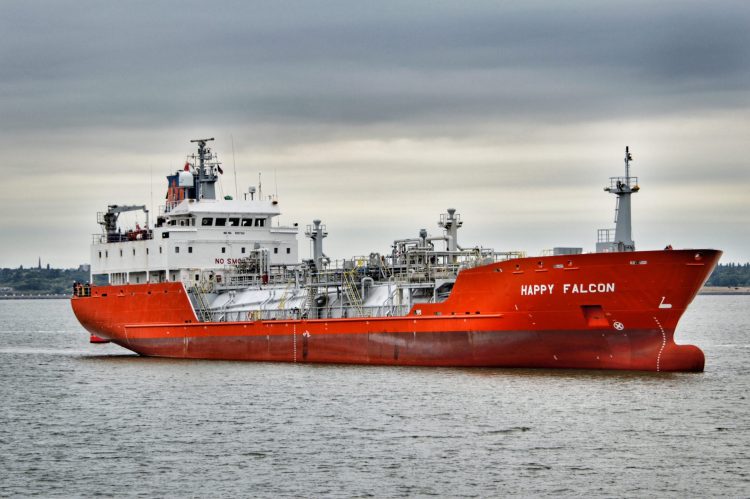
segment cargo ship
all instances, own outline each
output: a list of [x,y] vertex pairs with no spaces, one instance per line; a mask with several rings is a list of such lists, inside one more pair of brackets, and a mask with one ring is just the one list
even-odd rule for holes
[[[110,341],[144,356],[196,359],[418,366],[561,368],[661,371],[703,371],[705,354],[696,346],[675,344],[674,333],[680,318],[716,265],[722,251],[710,249],[671,249],[636,252],[631,226],[631,196],[639,191],[638,178],[630,175],[631,152],[625,151],[625,177],[611,177],[605,191],[616,195],[615,228],[598,230],[595,253],[583,253],[582,248],[557,248],[532,257],[520,252],[504,252],[477,245],[459,245],[458,233],[464,222],[455,209],[448,209],[438,219],[439,235],[430,235],[426,229],[393,242],[389,251],[334,261],[325,254],[323,242],[329,234],[321,220],[314,220],[303,231],[311,243],[310,259],[298,258],[299,224],[281,225],[279,199],[263,193],[261,185],[249,187],[240,199],[217,197],[216,184],[223,170],[207,139],[196,139],[197,152],[188,156],[184,168],[169,175],[166,201],[153,221],[145,205],[111,205],[96,218],[102,230],[92,237],[90,283],[75,283],[71,303],[75,316],[96,341]],[[142,210],[146,223],[124,230],[117,221],[122,213]]]

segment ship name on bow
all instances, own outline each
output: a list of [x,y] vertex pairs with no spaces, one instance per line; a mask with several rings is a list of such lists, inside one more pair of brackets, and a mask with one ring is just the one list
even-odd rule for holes
[[562,294],[577,294],[600,293],[611,293],[615,292],[615,282],[609,282],[607,283],[563,283],[561,288],[555,284],[537,284],[521,285],[520,292],[521,296],[550,295],[557,293],[562,289]]

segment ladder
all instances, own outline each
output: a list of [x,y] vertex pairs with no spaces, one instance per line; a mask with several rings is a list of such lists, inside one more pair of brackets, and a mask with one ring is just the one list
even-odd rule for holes
[[362,298],[358,289],[357,284],[353,277],[357,274],[356,269],[349,271],[343,273],[343,289],[348,301],[349,305],[354,309],[355,317],[364,317],[364,312],[362,304]]
[[616,203],[615,212],[614,222],[617,223],[618,216],[619,210],[620,198],[619,195],[616,199]]
[[198,317],[201,322],[210,322],[211,318],[211,314],[210,310],[205,301],[203,293],[201,289],[198,284],[193,284],[193,291],[198,307]]

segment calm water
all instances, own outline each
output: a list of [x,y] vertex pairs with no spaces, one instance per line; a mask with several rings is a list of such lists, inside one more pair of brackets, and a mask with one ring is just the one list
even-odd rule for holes
[[95,495],[138,496],[418,496],[483,497],[513,495],[675,496],[750,496],[750,340],[750,296],[700,296],[683,319],[678,341],[696,343],[708,356],[705,374],[661,374],[528,370],[396,368],[160,360],[137,357],[114,345],[89,345],[66,301],[0,301],[0,495],[87,496]]

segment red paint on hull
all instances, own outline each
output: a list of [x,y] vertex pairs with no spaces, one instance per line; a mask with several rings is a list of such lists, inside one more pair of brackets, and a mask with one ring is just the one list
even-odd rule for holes
[[[72,305],[78,319],[89,331],[143,355],[184,358],[395,365],[620,369],[662,371],[702,371],[705,356],[696,346],[675,344],[673,337],[677,323],[722,254],[714,249],[597,254],[519,259],[461,271],[449,299],[441,303],[416,305],[406,317],[206,323],[198,322],[181,283],[94,287],[91,297],[73,297]],[[526,295],[522,289],[535,291]]]

